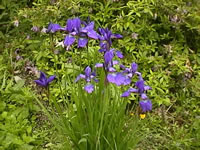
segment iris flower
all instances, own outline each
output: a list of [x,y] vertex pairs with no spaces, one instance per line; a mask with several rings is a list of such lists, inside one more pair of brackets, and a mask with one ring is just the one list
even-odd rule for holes
[[85,27],[82,27],[81,22],[82,21],[78,18],[73,18],[75,19],[68,19],[67,21],[67,25],[65,29],[68,33],[66,37],[65,36],[64,45],[69,47],[70,46],[75,42],[76,38],[75,36],[79,37],[78,38],[78,47],[85,47],[87,45],[88,41],[88,37],[94,39],[98,39],[98,35],[97,34],[95,30],[94,32],[94,22],[92,22],[88,23]]
[[98,63],[94,66],[97,67],[104,67],[104,69],[108,72],[113,72],[117,71],[112,67],[120,62],[117,61],[114,61],[112,60],[115,54],[118,58],[123,58],[123,56],[121,52],[120,51],[116,51],[113,49],[110,50],[105,52],[104,55],[104,63]]
[[131,68],[127,68],[123,65],[119,65],[121,66],[119,67],[123,69],[123,73],[127,74],[128,77],[132,78],[134,74],[139,74],[139,72],[137,72],[138,66],[137,64],[133,62],[131,65]]
[[145,91],[153,89],[149,86],[147,86],[144,84],[144,80],[143,79],[139,79],[135,84],[135,85],[137,88],[138,89],[134,88],[130,88],[121,95],[121,97],[127,97],[132,93],[139,93],[142,100],[143,99],[144,100],[148,98],[146,94],[145,95]]
[[99,80],[95,79],[96,75],[95,72],[92,72],[90,67],[88,66],[87,66],[84,72],[86,73],[84,74],[82,74],[78,75],[75,81],[76,82],[80,80],[81,79],[86,79],[84,80],[88,83],[84,86],[84,90],[89,93],[92,93],[94,90],[94,85],[90,83],[92,79],[96,82],[99,82],[97,81]]
[[41,71],[40,73],[40,77],[39,80],[35,80],[36,84],[37,84],[43,87],[48,87],[49,83],[53,81],[54,80],[56,76],[52,75],[54,76],[50,76],[48,79],[45,73]]
[[112,44],[112,39],[114,38],[118,39],[123,37],[122,35],[118,34],[113,34],[108,28],[104,29],[105,28],[99,28],[99,31],[100,35],[98,36],[100,41],[100,45],[101,49],[100,48],[99,52],[104,52],[110,49],[110,48]]

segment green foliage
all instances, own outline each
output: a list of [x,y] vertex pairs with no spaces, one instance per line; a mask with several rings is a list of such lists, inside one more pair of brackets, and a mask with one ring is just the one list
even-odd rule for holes
[[11,149],[25,149],[30,150],[34,149],[35,144],[36,145],[40,143],[37,142],[37,137],[33,132],[33,126],[35,125],[35,121],[36,117],[32,114],[35,114],[33,113],[39,110],[33,102],[33,95],[28,88],[24,88],[24,80],[17,80],[17,82],[14,86],[12,80],[6,81],[5,77],[3,83],[7,83],[7,86],[1,86],[2,88],[0,92],[0,122],[1,120],[0,129],[0,149],[8,150]]

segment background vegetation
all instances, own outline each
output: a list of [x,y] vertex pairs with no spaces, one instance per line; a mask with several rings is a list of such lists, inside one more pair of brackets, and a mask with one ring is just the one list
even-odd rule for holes
[[[128,64],[134,61],[139,64],[139,71],[142,72],[146,82],[154,89],[148,94],[153,103],[153,111],[143,120],[141,120],[140,132],[143,136],[136,148],[141,149],[200,149],[200,35],[200,6],[198,1],[192,0],[111,0],[19,0],[0,0],[0,90],[0,149],[4,150],[19,149],[61,149],[63,144],[62,139],[44,114],[40,110],[37,103],[34,98],[36,93],[41,93],[41,89],[38,89],[33,81],[39,76],[37,70],[44,70],[48,75],[56,74],[55,68],[58,68],[59,80],[63,85],[66,74],[74,78],[79,73],[78,71],[73,74],[71,59],[72,55],[78,69],[81,58],[83,67],[87,65],[87,54],[78,50],[68,51],[58,44],[64,39],[62,34],[58,33],[54,44],[56,47],[52,50],[49,34],[41,32],[43,28],[48,26],[49,22],[58,23],[64,27],[68,18],[79,17],[83,20],[87,20],[88,15],[95,22],[96,28],[101,27],[109,27],[115,33],[120,33],[125,38],[114,42],[115,47],[121,50],[126,58],[123,63]],[[59,85],[51,84],[52,92],[57,98],[57,101],[61,102],[65,100],[60,96],[61,92]],[[91,40],[92,46],[89,46],[90,58],[96,57],[96,52],[98,49],[98,44]],[[66,90],[69,98],[72,92],[68,85],[64,85],[60,87]],[[44,105],[49,106],[45,93],[42,96]],[[130,102],[134,101],[134,97],[129,97]],[[90,63],[95,63],[92,58]],[[32,27],[37,27],[37,31]]]

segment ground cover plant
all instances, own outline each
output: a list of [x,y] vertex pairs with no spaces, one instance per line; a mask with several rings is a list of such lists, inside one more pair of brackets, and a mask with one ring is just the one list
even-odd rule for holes
[[0,7],[0,57],[0,149],[129,149],[199,149],[200,134],[199,105],[199,79],[200,75],[199,46],[200,41],[199,30],[199,1],[179,0],[136,0],[117,1],[111,0],[50,0],[16,1],[0,0]]

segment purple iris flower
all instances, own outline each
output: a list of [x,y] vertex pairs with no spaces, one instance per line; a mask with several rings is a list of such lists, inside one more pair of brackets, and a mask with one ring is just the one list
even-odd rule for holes
[[45,73],[41,71],[40,73],[40,77],[39,80],[35,80],[36,84],[37,84],[43,87],[47,87],[51,81],[52,82],[55,78],[57,76],[52,75],[54,76],[50,76],[48,79]]
[[[107,58],[106,57],[110,57],[110,55],[113,59],[114,55],[121,59],[123,58],[123,54],[119,51],[116,51],[115,49],[111,49],[104,52],[104,57],[105,61]],[[107,55],[108,56],[106,56],[106,55]],[[110,60],[109,59],[109,61],[110,61]]]
[[97,67],[104,67],[104,69],[108,72],[113,72],[117,71],[112,67],[117,64],[118,64],[118,61],[114,61],[112,60],[114,56],[114,55],[118,55],[118,57],[122,58],[123,56],[120,51],[119,53],[114,51],[114,49],[112,49],[110,50],[105,52],[104,55],[104,63],[100,64],[102,63],[98,63],[94,66]]
[[146,94],[145,95],[145,91],[153,89],[149,86],[147,86],[144,84],[144,80],[143,79],[139,79],[135,84],[135,85],[137,88],[138,89],[134,88],[130,88],[121,95],[121,97],[127,97],[132,93],[139,93],[142,100],[143,99],[144,100],[148,98]]
[[131,68],[127,68],[123,65],[119,65],[121,66],[119,67],[123,69],[123,73],[126,73],[128,77],[132,78],[134,74],[138,74],[139,76],[139,72],[137,72],[138,66],[137,64],[133,62],[131,65]]
[[98,36],[100,41],[100,45],[101,49],[100,48],[99,52],[104,52],[110,49],[110,48],[112,44],[112,39],[114,38],[118,39],[123,37],[122,35],[118,34],[113,34],[108,28],[104,29],[105,28],[99,28],[99,31],[100,35]]
[[76,18],[72,19],[68,19],[67,21],[67,25],[65,29],[69,34],[65,37],[64,44],[64,45],[69,47],[70,46],[75,42],[76,38],[75,36],[79,37],[78,38],[78,47],[85,47],[87,45],[88,41],[88,37],[94,39],[98,39],[98,35],[97,34],[95,30],[94,32],[94,22],[91,22],[86,25],[84,26],[86,27],[82,27],[81,24],[81,20],[79,18]]
[[139,103],[140,106],[143,112],[151,111],[152,109],[152,105],[151,100],[141,100]]
[[46,32],[49,33],[49,32],[54,33],[62,29],[60,25],[58,24],[49,23],[48,28]]
[[91,69],[88,65],[85,70],[85,74],[82,74],[78,75],[75,81],[76,82],[80,80],[82,78],[83,80],[84,78],[87,83],[84,88],[85,91],[89,93],[92,93],[94,90],[94,86],[90,83],[92,79],[96,82],[98,82],[98,80],[94,77],[96,77],[96,73],[91,71]]

